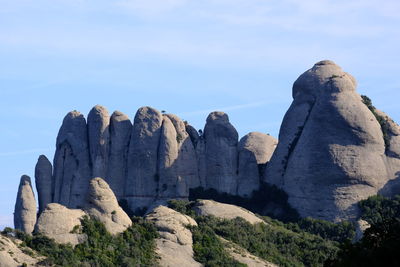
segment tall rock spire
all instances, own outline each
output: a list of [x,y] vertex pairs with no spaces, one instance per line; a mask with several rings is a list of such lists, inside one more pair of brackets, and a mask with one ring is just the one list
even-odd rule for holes
[[236,194],[237,186],[238,150],[237,152],[238,138],[238,134],[235,128],[230,124],[228,115],[222,112],[213,112],[208,116],[206,125],[204,129],[205,142],[206,184],[207,188],[213,188],[221,192]]
[[40,155],[37,163],[35,169],[35,183],[38,194],[39,206],[39,215],[43,211],[48,204],[53,202],[53,184],[52,169],[52,165],[45,155]]
[[30,177],[24,174],[21,178],[18,190],[15,207],[14,214],[14,227],[24,232],[29,234],[33,232],[36,221],[37,211],[35,198],[32,187]]
[[67,114],[64,119],[61,127],[57,136],[56,149],[54,160],[54,196],[53,201],[71,208],[76,208],[84,204],[91,174],[89,156],[88,138],[86,121],[83,115],[76,111],[72,111]]
[[156,192],[158,187],[159,177],[157,169],[158,161],[158,150],[160,138],[162,122],[163,121],[162,114],[158,111],[150,107],[141,107],[136,113],[132,130],[128,156],[128,168],[125,189],[125,198],[133,211],[139,208],[148,207],[155,200]]
[[108,162],[110,141],[110,134],[109,130],[110,118],[109,114],[106,108],[97,104],[89,113],[87,121],[88,134],[89,148],[92,170],[92,177],[105,177],[106,175]]
[[128,151],[132,128],[132,124],[127,115],[126,115],[119,111],[115,111],[112,115],[110,121],[110,143],[108,164],[107,173],[105,177],[104,177],[118,199],[122,198],[124,194],[125,182],[127,175],[127,163]]

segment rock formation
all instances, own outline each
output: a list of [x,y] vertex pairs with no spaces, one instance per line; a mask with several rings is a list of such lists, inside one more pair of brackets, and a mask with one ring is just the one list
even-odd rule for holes
[[65,244],[69,243],[73,245],[83,242],[86,238],[85,234],[80,234],[79,231],[72,231],[75,230],[79,230],[81,223],[81,218],[87,214],[82,209],[69,209],[62,205],[55,203],[50,203],[46,208],[41,214],[38,219],[37,223],[35,227],[35,231],[42,234],[54,239],[56,242]]
[[132,223],[129,217],[122,209],[118,204],[117,200],[115,196],[107,183],[103,179],[99,178],[95,178],[90,181],[87,203],[84,209],[85,211],[90,217],[98,220],[104,224],[108,232],[112,234],[120,233],[126,230]]
[[192,234],[190,230],[185,227],[188,226],[197,226],[197,224],[191,217],[182,214],[164,206],[159,206],[146,216],[146,220],[154,223],[160,236],[156,241],[157,249],[156,247],[156,252],[160,257],[159,265],[164,266],[185,266],[192,267],[203,266],[193,259]]
[[36,252],[26,247],[22,248],[21,249],[20,245],[23,241],[10,237],[11,238],[1,235],[0,236],[0,267],[18,267],[23,266],[24,262],[28,266],[39,266],[37,263],[45,258],[36,254]]
[[127,173],[127,161],[128,151],[132,128],[132,124],[128,117],[124,114],[116,110],[112,115],[110,119],[110,144],[108,166],[107,174],[105,178],[107,182],[112,189],[118,199],[121,199],[124,195],[125,181]]
[[253,191],[259,190],[261,177],[262,172],[259,171],[262,170],[264,165],[269,161],[273,153],[278,142],[276,139],[269,135],[257,132],[252,132],[241,138],[238,147],[238,185],[237,194],[244,197],[251,197]]
[[18,229],[28,234],[33,232],[36,221],[36,212],[37,214],[36,202],[33,191],[31,183],[30,177],[24,174],[21,178],[18,190],[15,207],[14,214],[14,225],[15,229]]
[[88,139],[86,121],[83,115],[76,111],[72,111],[67,114],[60,129],[57,137],[55,157],[54,158],[54,193],[53,202],[59,203],[67,207],[74,208],[81,207],[85,202],[87,190],[90,178],[90,165]]
[[107,171],[108,163],[110,140],[110,133],[109,131],[110,117],[107,109],[99,105],[95,105],[89,113],[87,122],[89,149],[92,168],[92,173],[91,177],[105,177]]
[[128,156],[128,166],[125,189],[125,198],[132,210],[148,207],[154,201],[158,187],[159,175],[157,171],[158,163],[158,149],[161,133],[161,129],[163,118],[161,112],[149,107],[142,107],[137,112],[135,116],[131,137]]
[[[266,169],[265,181],[276,185],[286,191],[289,197],[289,203],[304,217],[308,216],[335,221],[347,219],[353,220],[358,216],[356,202],[377,193],[389,179],[394,179],[396,170],[400,170],[400,161],[385,149],[385,145],[382,129],[375,116],[362,101],[360,95],[355,91],[356,85],[355,79],[331,61],[321,61],[316,64],[297,79],[293,86],[293,102],[283,120],[279,136],[279,144]],[[392,129],[393,134],[398,130]]]
[[198,200],[195,204],[194,208],[193,208],[197,215],[204,216],[214,216],[218,218],[229,219],[235,219],[237,216],[247,221],[252,224],[261,223],[266,223],[262,219],[258,218],[255,214],[243,208],[233,205],[221,203],[211,200]]
[[237,154],[238,134],[234,127],[230,124],[228,115],[222,112],[213,112],[208,116],[204,131],[205,143],[206,187],[215,189],[221,192],[236,194],[237,186]]
[[53,194],[52,190],[53,186],[52,171],[52,165],[45,155],[40,155],[37,163],[35,169],[35,182],[38,195],[39,205],[39,214],[44,210],[47,205],[52,202],[53,198]]

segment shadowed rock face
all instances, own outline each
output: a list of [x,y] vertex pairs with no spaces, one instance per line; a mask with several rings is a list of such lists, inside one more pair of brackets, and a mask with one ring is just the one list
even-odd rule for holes
[[290,204],[299,211],[300,215],[304,217],[308,216],[335,221],[346,219],[354,219],[357,215],[356,202],[376,193],[392,175],[387,172],[387,160],[381,127],[374,116],[362,101],[360,95],[355,92],[356,80],[331,61],[321,61],[316,64],[297,79],[293,87],[293,102],[285,116],[281,127],[278,146],[266,170],[265,181],[274,184],[288,192]]
[[35,180],[36,188],[38,193],[39,207],[39,214],[45,209],[46,205],[52,202],[53,196],[53,188],[52,169],[52,165],[45,155],[41,155],[38,159],[35,169]]
[[89,113],[87,122],[88,134],[89,148],[92,170],[92,177],[105,177],[107,170],[109,153],[110,141],[110,133],[109,131],[110,117],[107,109],[99,105],[95,105]]
[[56,144],[56,151],[54,159],[54,172],[53,176],[54,186],[54,196],[53,201],[69,207],[74,208],[84,205],[91,172],[90,165],[87,128],[85,119],[83,115],[76,111],[72,111],[67,114],[59,131]]
[[238,161],[239,159],[238,168],[238,174],[239,172],[237,194],[244,197],[251,197],[253,191],[258,190],[260,186],[260,172],[261,166],[269,161],[273,153],[278,142],[276,139],[269,135],[257,132],[252,132],[242,137],[238,146]]
[[36,221],[36,212],[37,214],[36,206],[36,202],[32,188],[31,181],[29,176],[23,175],[21,178],[18,190],[15,207],[14,214],[14,225],[15,229],[18,229],[28,234],[33,232]]
[[161,132],[162,120],[163,122],[162,114],[158,111],[149,107],[142,107],[137,112],[134,121],[131,137],[128,156],[128,170],[125,189],[125,196],[132,210],[139,208],[148,207],[155,199],[159,179],[157,170],[158,156],[158,149]]
[[232,194],[236,194],[237,186],[237,154],[238,134],[235,128],[230,124],[228,115],[222,112],[212,112],[208,117],[204,131],[205,141],[205,146],[206,188],[213,188],[221,192],[224,192]]

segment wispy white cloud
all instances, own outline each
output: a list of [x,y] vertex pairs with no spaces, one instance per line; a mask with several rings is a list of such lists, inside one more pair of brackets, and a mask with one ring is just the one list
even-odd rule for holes
[[24,155],[36,153],[42,153],[52,151],[54,150],[51,148],[37,148],[35,149],[30,149],[14,151],[2,152],[0,150],[0,157],[16,156],[20,155]]

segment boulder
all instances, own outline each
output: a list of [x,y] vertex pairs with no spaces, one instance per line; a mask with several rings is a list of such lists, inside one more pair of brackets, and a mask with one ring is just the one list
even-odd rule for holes
[[69,243],[75,245],[84,242],[86,239],[86,235],[77,233],[81,226],[81,218],[86,215],[84,211],[80,209],[69,209],[64,206],[57,203],[49,203],[46,208],[41,214],[38,219],[37,223],[35,227],[35,231],[42,234],[54,239],[56,242],[65,244]]
[[193,253],[192,244],[193,244],[191,231],[185,227],[188,225],[193,226],[197,226],[197,224],[191,217],[182,214],[164,206],[159,206],[146,216],[146,220],[154,223],[160,236],[156,241],[157,246],[156,251],[160,258],[159,262],[160,266],[192,266],[194,267],[203,265],[193,259]]
[[158,111],[150,107],[142,107],[137,112],[135,116],[128,153],[128,166],[125,190],[125,198],[127,201],[129,206],[133,211],[145,208],[151,205],[157,195],[157,191],[159,179],[157,170],[158,164],[158,149],[161,132],[162,120],[163,122],[162,114]]
[[49,203],[53,202],[53,186],[52,169],[52,165],[45,155],[40,155],[37,163],[35,169],[35,183],[38,194],[39,206],[39,215]]
[[18,229],[30,235],[33,232],[36,221],[37,211],[35,198],[32,187],[30,177],[24,174],[21,178],[18,190],[15,207],[14,214],[14,225],[15,229]]
[[54,167],[54,194],[53,201],[72,208],[82,207],[85,201],[88,186],[91,174],[90,166],[88,142],[88,136],[86,124],[86,121],[83,115],[76,111],[71,111],[65,117],[57,137],[56,148],[53,167]]
[[269,135],[257,132],[251,132],[240,139],[238,147],[239,154],[238,163],[238,188],[237,194],[244,197],[251,197],[253,191],[258,190],[260,186],[261,175],[260,171],[261,167],[269,161],[278,143],[276,139]]
[[195,148],[197,144],[198,139],[199,141],[200,136],[197,130],[192,126],[188,124],[185,124],[185,127],[186,131],[188,134]]
[[204,130],[205,144],[206,180],[206,187],[215,189],[220,192],[234,194],[236,194],[237,188],[237,163],[238,153],[237,149],[238,139],[238,134],[235,128],[230,124],[228,115],[222,112],[212,112],[208,117]]
[[195,204],[194,208],[193,208],[197,215],[204,216],[212,216],[223,219],[228,219],[230,220],[239,217],[247,221],[252,224],[261,223],[266,223],[262,219],[258,218],[255,214],[243,208],[234,205],[221,203],[211,200],[197,200]]
[[105,177],[107,171],[108,161],[110,142],[110,133],[109,129],[110,119],[109,113],[105,107],[98,105],[92,108],[88,115],[87,125],[88,131],[89,150],[92,168],[92,177]]
[[279,143],[267,167],[264,177],[265,181],[276,185],[286,191],[289,197],[289,202],[299,213],[303,217],[310,217],[332,221],[355,220],[358,216],[357,202],[377,193],[389,179],[393,179],[392,174],[388,173],[387,160],[392,161],[391,169],[399,169],[398,160],[390,157],[385,153],[385,146],[382,130],[375,116],[362,101],[361,97],[356,91],[356,81],[351,75],[345,72],[332,61],[321,61],[316,64],[297,79],[293,86],[293,102],[286,114],[282,123],[279,136]]
[[118,199],[120,199],[124,196],[125,181],[127,173],[127,160],[129,144],[132,128],[132,124],[128,117],[124,114],[116,110],[111,116],[109,130],[110,128],[110,143],[108,164],[107,175],[104,177]]
[[122,209],[118,204],[118,202],[113,192],[108,185],[103,179],[99,178],[95,178],[90,181],[88,193],[87,203],[84,209],[90,217],[98,220],[104,224],[108,232],[115,235],[124,231],[130,226],[131,226],[132,222],[129,217]]

